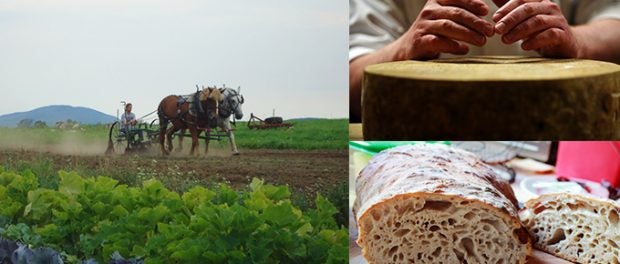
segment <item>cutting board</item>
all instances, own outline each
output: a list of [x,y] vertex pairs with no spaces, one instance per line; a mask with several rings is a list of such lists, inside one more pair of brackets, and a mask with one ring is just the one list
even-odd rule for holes
[[[567,261],[546,253],[542,251],[537,250],[533,250],[532,255],[528,257],[526,264],[572,264],[572,262]],[[349,263],[352,264],[367,264],[366,260],[361,256],[361,252],[358,247],[356,254],[350,254]]]

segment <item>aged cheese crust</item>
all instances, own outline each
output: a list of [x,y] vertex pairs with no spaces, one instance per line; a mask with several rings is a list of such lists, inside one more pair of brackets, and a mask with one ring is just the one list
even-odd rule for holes
[[605,200],[574,194],[567,194],[546,194],[526,202],[525,207],[519,214],[524,225],[533,239],[534,247],[570,261],[581,263],[619,263],[620,257],[620,223],[619,216],[620,208],[617,203],[610,200]]
[[599,61],[567,59],[563,60],[500,57],[496,58],[464,58],[423,62],[415,61],[392,62],[368,66],[364,73],[362,96],[363,135],[365,140],[426,140],[430,138],[456,140],[503,140],[507,138],[514,140],[543,140],[551,138],[558,140],[611,139],[620,139],[620,65]]
[[359,230],[358,244],[363,248],[362,253],[367,260],[372,263],[482,263],[524,263],[531,248],[527,234],[518,220],[515,197],[508,183],[502,182],[496,178],[493,170],[469,152],[441,145],[422,145],[397,147],[377,154],[359,174],[356,184],[357,197],[353,208]]

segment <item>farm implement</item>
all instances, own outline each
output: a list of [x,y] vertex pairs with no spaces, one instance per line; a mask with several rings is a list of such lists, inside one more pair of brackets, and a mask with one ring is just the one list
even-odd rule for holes
[[[108,146],[106,152],[107,155],[114,154],[124,154],[146,152],[159,143],[159,127],[158,120],[154,120],[150,123],[140,123],[136,126],[125,131],[121,131],[119,121],[114,122],[109,129],[109,135]],[[198,137],[199,139],[220,141],[224,138],[228,138],[228,134],[223,131],[217,130],[212,130],[208,133],[206,133],[206,128]],[[188,133],[184,133],[178,132],[173,134],[173,139],[180,136],[189,138],[192,136]]]
[[265,118],[264,120],[252,114],[251,112],[251,116],[247,124],[248,128],[251,129],[266,129],[285,128],[289,128],[293,126],[293,124],[288,122],[284,122],[282,117],[273,117]]
[[159,125],[154,123],[158,120],[155,120],[150,123],[141,123],[136,126],[123,130],[119,129],[121,125],[119,121],[114,122],[110,127],[109,132],[109,139],[106,154],[122,154],[136,152],[143,152],[149,150],[151,146],[159,143]]

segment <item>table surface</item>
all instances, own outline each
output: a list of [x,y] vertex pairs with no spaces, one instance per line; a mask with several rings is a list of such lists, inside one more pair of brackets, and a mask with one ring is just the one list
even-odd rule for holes
[[[363,154],[354,150],[350,150],[349,169],[349,200],[350,204],[349,209],[349,239],[350,243],[349,254],[350,264],[363,264],[367,263],[361,255],[361,249],[355,241],[357,238],[357,227],[351,211],[352,206],[355,199],[355,178],[370,157],[361,157]],[[520,182],[527,178],[541,176],[534,173],[520,170],[517,170],[516,180],[512,185],[516,197],[519,202],[524,202],[533,197],[533,195],[520,187]],[[531,256],[528,257],[527,264],[566,263],[572,263],[539,250],[533,249]],[[546,177],[554,174],[545,174]]]
[[[572,264],[572,262],[567,261],[544,252],[537,250],[533,250],[531,255],[527,259],[527,264]],[[364,264],[368,263],[361,255],[361,253],[358,248],[358,253],[353,255],[350,254],[349,263],[352,264]]]
[[349,140],[354,141],[359,141],[363,140],[363,136],[362,125],[361,123],[351,123],[353,124],[349,124]]

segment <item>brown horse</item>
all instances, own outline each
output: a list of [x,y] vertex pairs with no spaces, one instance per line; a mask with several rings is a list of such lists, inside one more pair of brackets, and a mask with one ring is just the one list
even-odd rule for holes
[[[203,89],[186,98],[181,96],[171,95],[164,98],[160,103],[158,109],[160,128],[159,138],[161,150],[163,155],[168,155],[173,148],[172,141],[172,134],[181,129],[189,129],[192,139],[192,145],[190,155],[199,154],[196,150],[198,146],[198,139],[199,131],[209,128],[211,123],[217,121],[219,102],[223,100],[220,92],[217,88],[203,87]],[[167,140],[168,145],[166,150],[163,143]],[[173,126],[168,128],[169,121]]]

